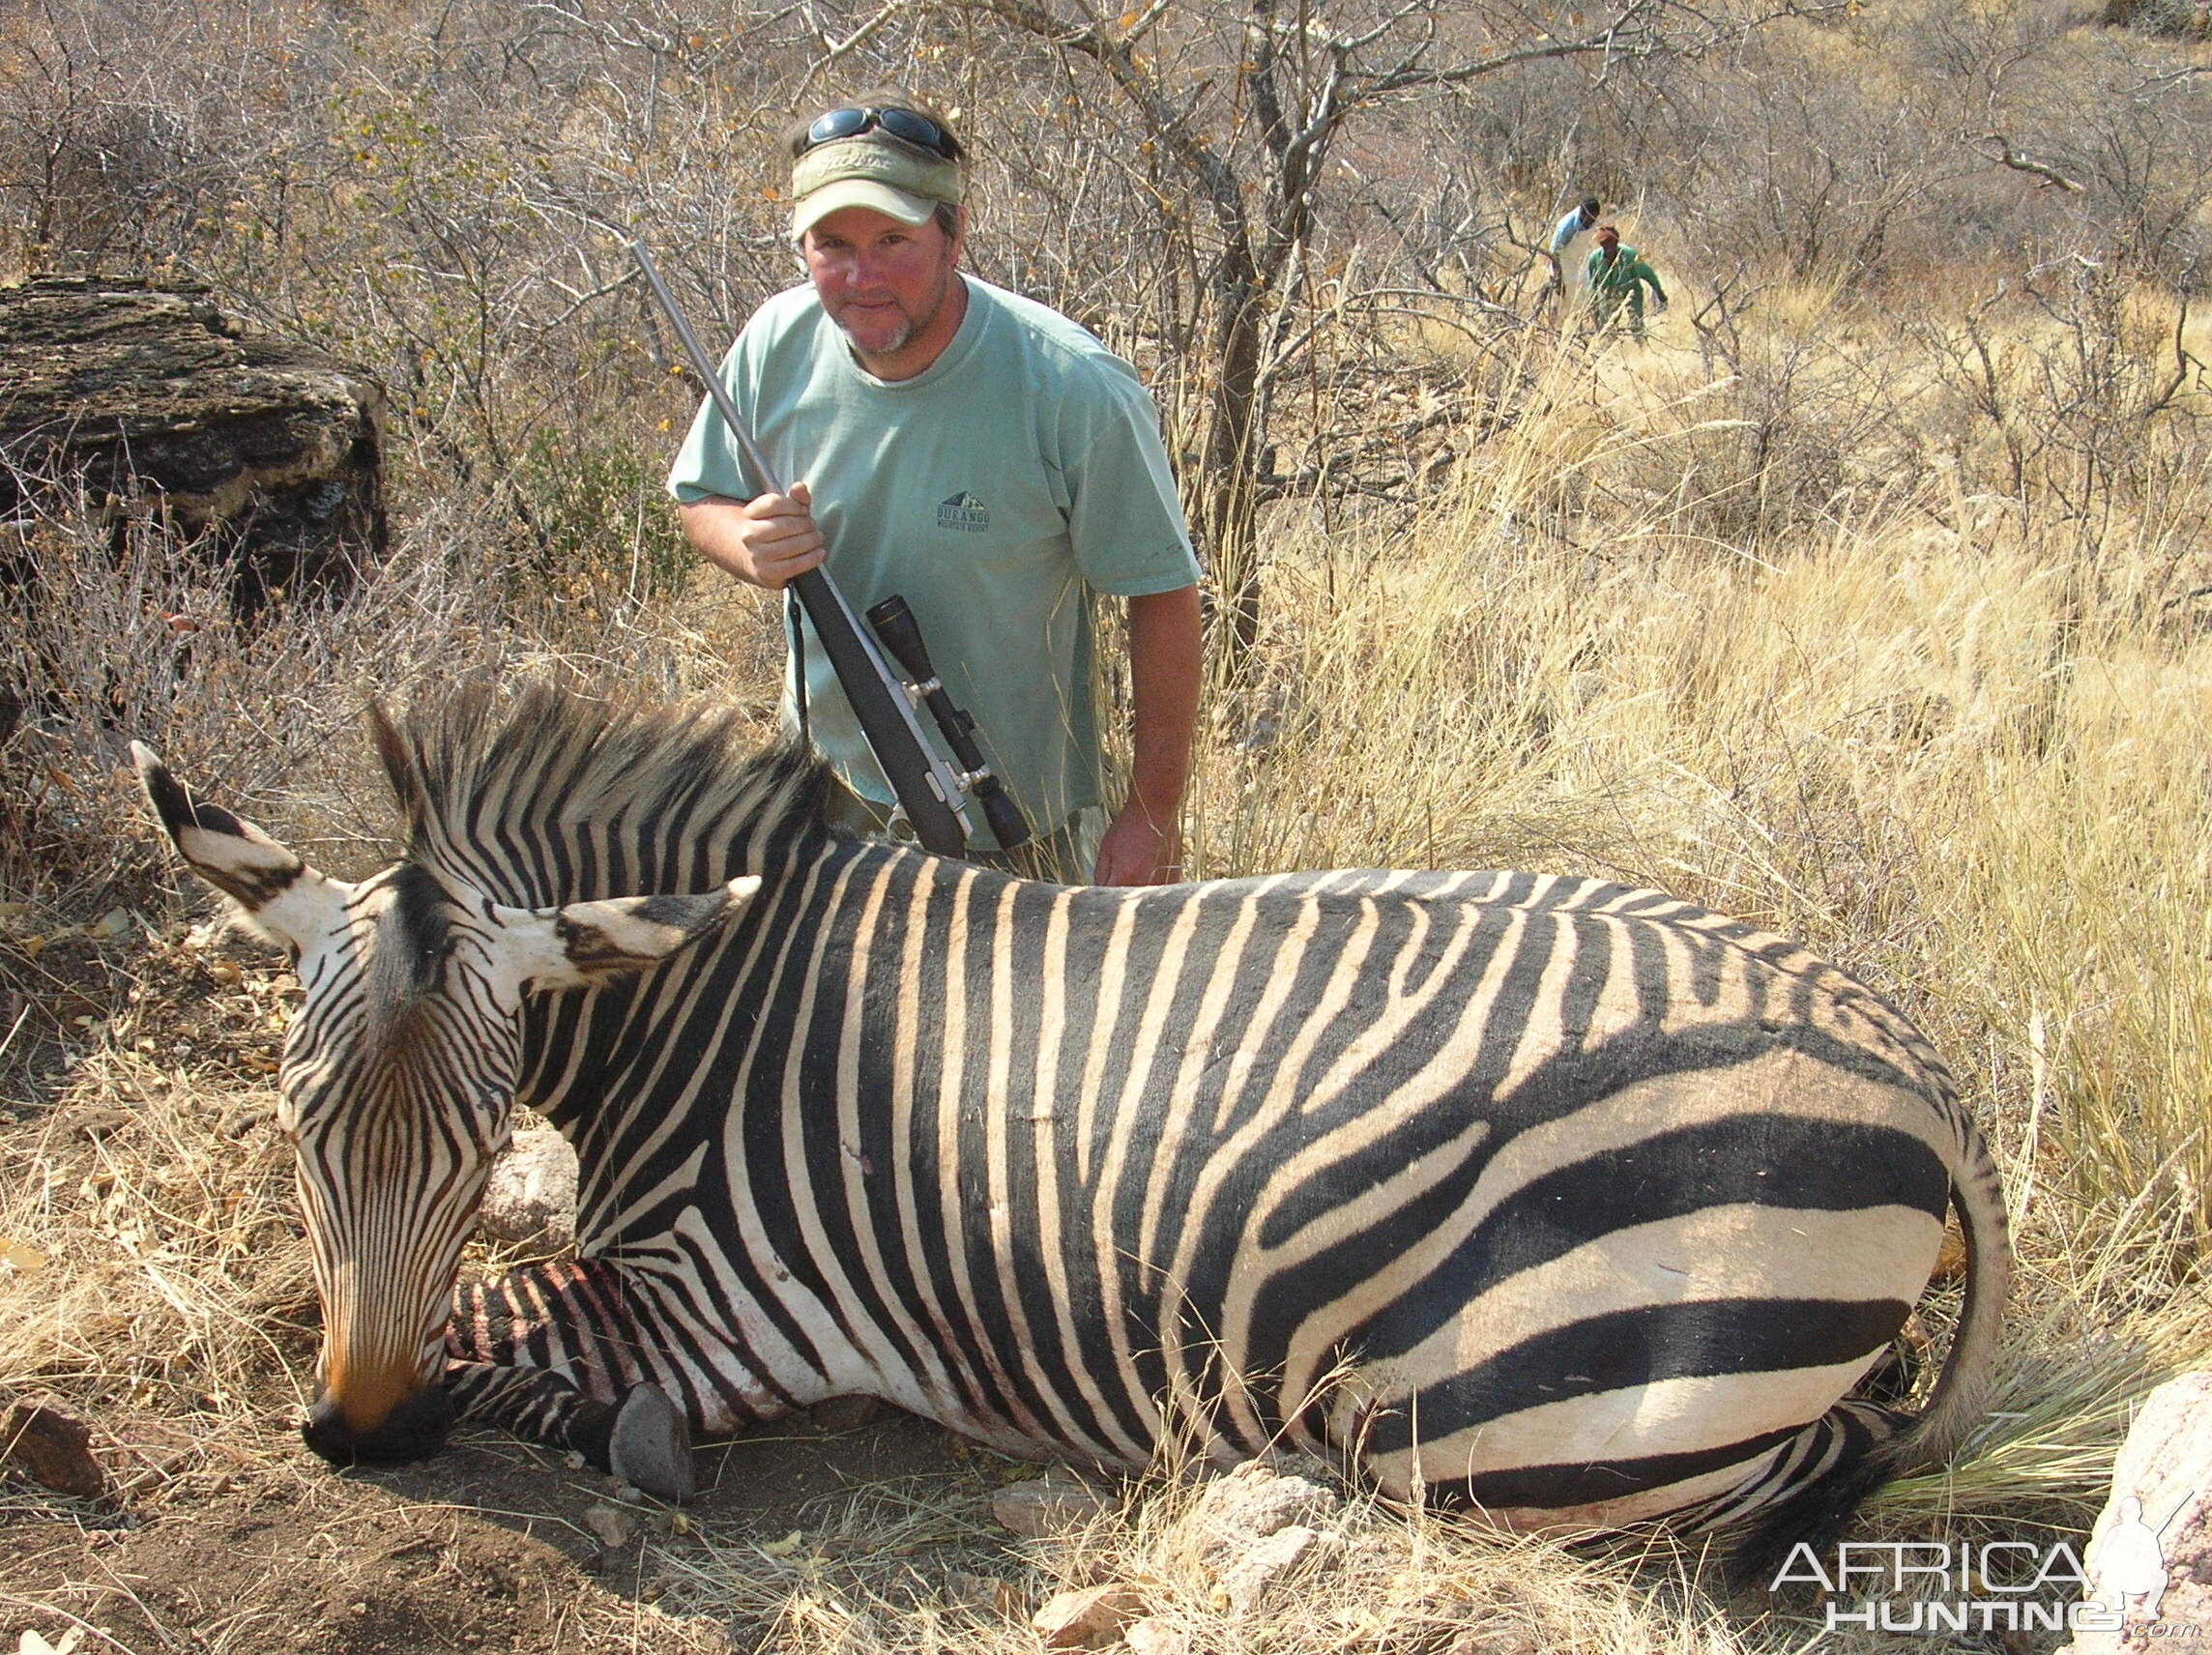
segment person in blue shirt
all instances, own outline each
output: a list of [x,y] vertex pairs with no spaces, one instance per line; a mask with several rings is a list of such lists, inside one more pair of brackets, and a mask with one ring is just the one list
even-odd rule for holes
[[1602,210],[1597,197],[1589,196],[1564,214],[1553,228],[1549,243],[1549,250],[1553,259],[1552,288],[1555,293],[1564,294],[1572,266],[1568,256],[1576,239],[1590,230],[1597,224]]

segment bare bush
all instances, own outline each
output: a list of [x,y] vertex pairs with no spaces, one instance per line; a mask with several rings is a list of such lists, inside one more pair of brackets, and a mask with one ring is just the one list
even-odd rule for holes
[[2190,299],[2170,300],[2142,281],[2122,258],[2094,259],[2077,254],[2025,272],[2016,293],[2006,283],[1955,323],[1933,323],[1922,330],[1948,393],[1968,416],[1969,429],[1994,439],[2002,451],[1999,484],[2027,510],[2052,513],[2067,524],[2088,569],[2098,566],[2095,550],[2124,511],[2164,523],[2196,492],[2212,438],[2205,365],[2192,348]]

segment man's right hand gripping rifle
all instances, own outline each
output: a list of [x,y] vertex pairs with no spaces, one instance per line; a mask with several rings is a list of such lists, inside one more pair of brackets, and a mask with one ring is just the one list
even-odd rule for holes
[[796,482],[789,493],[765,493],[745,503],[711,497],[680,507],[688,540],[713,564],[741,580],[772,591],[779,591],[791,580],[823,563],[826,548],[823,537],[811,513],[811,494],[805,482]]

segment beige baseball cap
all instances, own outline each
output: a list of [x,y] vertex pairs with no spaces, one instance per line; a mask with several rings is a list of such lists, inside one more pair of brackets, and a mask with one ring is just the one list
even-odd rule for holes
[[798,158],[794,165],[792,183],[794,202],[790,234],[795,241],[825,217],[849,207],[866,207],[917,227],[929,219],[939,204],[958,206],[964,197],[962,171],[956,162],[926,154],[873,128],[857,135],[821,144]]

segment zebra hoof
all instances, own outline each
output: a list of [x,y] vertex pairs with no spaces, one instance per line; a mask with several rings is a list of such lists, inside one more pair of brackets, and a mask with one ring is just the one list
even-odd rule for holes
[[688,1426],[681,1410],[656,1384],[642,1381],[630,1387],[619,1405],[608,1442],[609,1469],[617,1476],[643,1491],[666,1501],[688,1500],[697,1489]]

